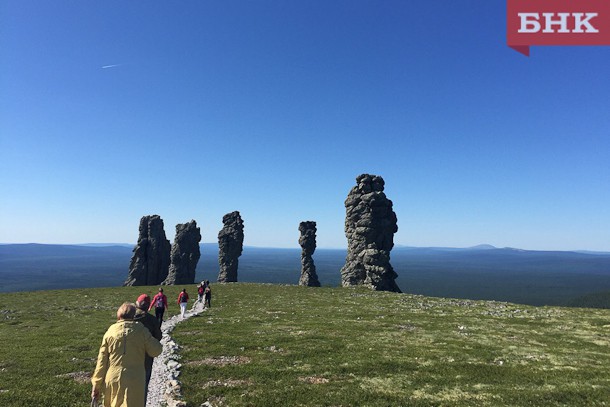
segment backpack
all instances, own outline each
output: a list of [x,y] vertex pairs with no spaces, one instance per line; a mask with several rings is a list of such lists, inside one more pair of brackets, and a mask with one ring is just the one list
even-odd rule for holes
[[156,300],[155,305],[158,308],[164,308],[163,296],[158,296]]
[[199,295],[202,295],[204,293],[204,289],[203,286],[199,286],[198,291]]

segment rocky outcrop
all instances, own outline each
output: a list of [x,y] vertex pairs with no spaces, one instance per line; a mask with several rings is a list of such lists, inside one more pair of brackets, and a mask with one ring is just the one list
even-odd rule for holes
[[140,221],[138,241],[134,249],[130,264],[128,277],[124,284],[126,286],[155,285],[160,284],[167,277],[170,264],[170,252],[171,248],[169,240],[166,237],[163,220],[157,215],[151,215],[149,216],[143,216]]
[[314,262],[312,256],[316,248],[316,222],[310,221],[306,221],[299,224],[300,237],[299,238],[299,243],[302,249],[301,256],[301,275],[299,281],[299,285],[304,286],[319,287],[320,283],[318,279]]
[[346,211],[345,232],[348,242],[348,251],[345,266],[341,269],[342,286],[365,285],[375,290],[401,292],[395,281],[397,276],[390,263],[390,252],[393,247],[393,236],[397,229],[397,218],[392,208],[392,201],[388,199],[383,191],[385,183],[381,176],[362,174],[356,178],[357,185],[351,189],[345,202]]
[[237,282],[238,259],[241,255],[243,250],[244,230],[243,221],[238,210],[224,215],[223,220],[223,227],[218,234],[219,250],[219,261],[220,271],[218,277],[218,282]]
[[200,257],[200,246],[201,236],[200,229],[197,225],[196,221],[192,220],[190,222],[176,225],[176,234],[171,252],[171,262],[167,279],[162,283],[165,285],[188,284],[193,284],[195,280],[196,267]]

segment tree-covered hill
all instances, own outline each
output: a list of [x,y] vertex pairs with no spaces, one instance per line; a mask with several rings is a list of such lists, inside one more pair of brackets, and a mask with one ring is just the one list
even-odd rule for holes
[[[494,300],[534,305],[571,305],[576,298],[602,291],[610,291],[610,254],[531,251],[481,246],[469,249],[396,247],[391,253],[391,263],[398,274],[397,283],[403,292],[430,296]],[[127,277],[132,248],[123,246],[100,247],[59,245],[0,245],[0,292],[43,290],[53,289],[120,286]],[[245,247],[239,262],[238,281],[243,282],[264,283],[297,284],[300,274],[300,249],[284,249]],[[313,256],[319,278],[323,286],[336,286],[340,284],[340,271],[345,262],[346,250],[332,249],[317,249]],[[205,279],[215,281],[219,275],[218,246],[214,244],[201,244],[201,260],[197,265],[196,282]],[[610,301],[600,305],[610,309]]]

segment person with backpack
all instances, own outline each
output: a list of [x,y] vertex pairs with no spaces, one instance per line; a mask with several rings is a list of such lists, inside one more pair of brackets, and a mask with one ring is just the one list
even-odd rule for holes
[[209,283],[209,281],[206,281],[204,293],[205,300],[204,301],[204,308],[208,308],[211,307],[211,289]]
[[145,356],[155,357],[160,355],[163,349],[162,345],[149,331],[143,324],[137,322],[133,319],[136,313],[136,305],[129,303],[123,303],[117,312],[117,322],[109,327],[103,337],[99,351],[95,370],[91,378],[92,388],[92,404],[98,403],[103,395],[105,407],[134,406],[145,406]]
[[151,302],[148,310],[150,311],[155,306],[155,316],[159,322],[159,327],[162,325],[164,312],[168,307],[167,297],[163,293],[163,289],[159,287],[159,292],[153,298],[152,302]]
[[180,305],[181,311],[181,317],[184,319],[187,306],[187,303],[189,298],[185,288],[183,288],[178,297],[178,304]]
[[203,301],[205,290],[205,286],[203,280],[198,287],[197,289],[198,291],[198,300],[196,301],[203,303]]

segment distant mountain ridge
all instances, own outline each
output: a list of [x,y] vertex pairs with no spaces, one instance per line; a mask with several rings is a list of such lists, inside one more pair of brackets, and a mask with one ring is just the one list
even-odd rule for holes
[[473,250],[485,250],[496,249],[496,247],[488,244],[478,244],[480,245],[473,246],[468,248],[468,249]]

